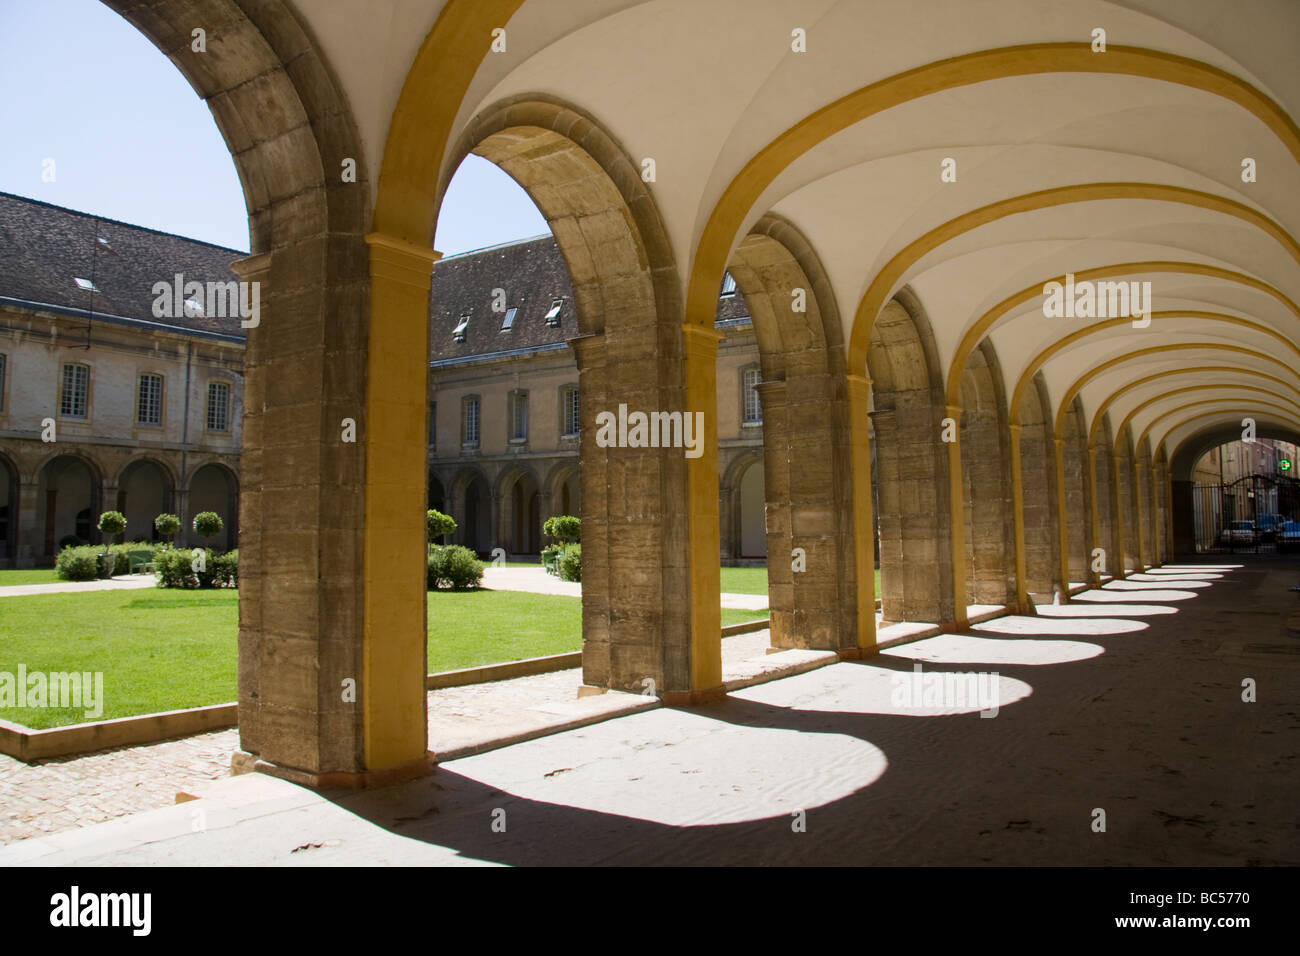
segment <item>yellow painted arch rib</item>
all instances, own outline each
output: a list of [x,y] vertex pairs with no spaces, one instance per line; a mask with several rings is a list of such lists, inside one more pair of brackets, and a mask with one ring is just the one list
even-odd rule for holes
[[[1275,363],[1287,371],[1294,371],[1294,366],[1276,356],[1240,346],[1208,342],[1172,343],[1148,347],[1118,356],[1091,369],[1074,381],[1061,399],[1055,416],[1053,433],[1057,438],[1061,437],[1065,416],[1075,397],[1089,381],[1108,370],[1126,362],[1148,355],[1195,349],[1209,349],[1246,355],[1258,359]],[[1243,368],[1242,372],[1251,371]]]
[[[1146,438],[1156,424],[1170,416],[1189,409],[1210,404],[1230,403],[1235,400],[1231,395],[1223,398],[1209,399],[1185,404],[1169,410],[1156,417],[1144,429],[1139,438],[1137,444]],[[1295,413],[1297,416],[1296,421],[1300,421],[1300,407],[1291,402],[1285,406],[1276,403],[1261,401],[1252,401],[1253,406],[1266,407],[1288,414]],[[1203,416],[1193,416],[1188,419],[1170,426],[1157,445],[1162,445],[1169,432],[1187,422]],[[1205,413],[1205,417],[1212,415],[1227,414],[1231,411],[1229,407]],[[1242,413],[1238,411],[1233,414]]]
[[955,88],[1010,77],[1060,73],[1116,74],[1147,78],[1202,90],[1234,102],[1262,121],[1300,163],[1300,129],[1280,105],[1252,85],[1223,70],[1193,59],[1141,47],[1111,46],[1104,55],[1092,53],[1090,43],[1043,43],[1006,47],[960,55],[900,73],[854,91],[805,117],[756,153],[732,180],[712,210],[696,250],[687,295],[687,320],[702,324],[713,320],[717,285],[726,267],[727,255],[742,223],[764,190],[789,166],[808,151],[849,126],[903,103]]
[[[1089,444],[1095,443],[1097,432],[1104,416],[1111,405],[1125,393],[1161,378],[1186,375],[1224,372],[1250,375],[1259,378],[1267,379],[1292,392],[1300,399],[1300,390],[1292,381],[1269,374],[1232,366],[1202,366],[1196,367],[1164,370],[1127,383],[1104,400],[1097,409],[1088,436]],[[1125,417],[1119,431],[1129,422],[1136,413],[1153,403],[1171,395],[1212,388],[1249,387],[1253,390],[1269,391],[1235,383],[1210,383],[1199,385],[1191,385],[1165,392],[1138,405]]]
[[[1086,337],[1111,328],[1131,323],[1131,318],[1120,317],[1105,320],[1075,331],[1059,340],[1039,353],[1022,371],[1010,400],[1009,421],[1014,424],[1019,424],[1019,408],[1025,389],[1045,363],[1066,347]],[[1221,313],[1190,310],[1176,310],[1161,312],[1153,312],[1150,317],[1152,321],[1179,318],[1205,319],[1251,329],[1273,338],[1287,348],[1300,359],[1300,346],[1271,327],[1242,318]]]
[[[1130,274],[1164,273],[1197,275],[1216,278],[1250,287],[1275,297],[1300,320],[1300,306],[1273,286],[1246,274],[1199,263],[1171,261],[1146,261],[1111,265],[1074,273],[1076,282],[1108,279]],[[961,375],[975,348],[997,321],[1013,309],[1041,295],[1043,286],[1052,281],[1064,283],[1066,276],[1060,275],[1030,286],[1008,297],[987,311],[967,330],[954,354],[948,373],[946,388],[946,405],[959,405]],[[1075,393],[1071,393],[1060,405],[1067,406]]]
[[[1194,393],[1203,393],[1210,390],[1226,390],[1261,393],[1292,405],[1300,412],[1300,403],[1291,402],[1267,388],[1245,384],[1229,383],[1220,383],[1208,385],[1187,386],[1167,391],[1140,403],[1125,416],[1115,434],[1118,436],[1131,422],[1133,418],[1143,410],[1157,403],[1181,394]],[[1241,396],[1235,394],[1218,398],[1206,398],[1206,402],[1235,400]],[[1135,453],[1148,433],[1149,425],[1134,444]]]

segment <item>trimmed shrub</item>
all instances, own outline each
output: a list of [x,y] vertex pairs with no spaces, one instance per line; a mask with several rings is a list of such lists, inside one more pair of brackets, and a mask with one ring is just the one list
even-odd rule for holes
[[216,556],[212,560],[214,586],[223,587],[238,587],[238,549],[234,549]]
[[427,512],[427,539],[430,544],[438,544],[443,537],[454,533],[458,525],[452,517],[430,508]]
[[484,566],[470,549],[459,545],[443,546],[436,545],[430,548],[427,563],[427,589],[443,589],[464,590],[480,587]]
[[98,529],[110,539],[118,535],[123,534],[126,528],[126,519],[122,513],[115,511],[108,511],[101,514],[98,524]]
[[580,519],[574,516],[566,515],[548,517],[543,528],[545,533],[563,544],[572,544],[580,541]]
[[171,542],[180,529],[181,523],[178,516],[164,513],[157,516],[154,522],[154,526],[158,533],[169,542]]
[[100,560],[101,554],[97,547],[86,545],[62,548],[56,558],[56,573],[60,579],[70,581],[88,581],[97,579],[100,575],[102,565]]
[[[211,549],[177,549],[169,548],[160,550],[155,557],[155,574],[158,579],[158,586],[164,588],[217,588],[237,585],[237,549],[223,554],[214,553]],[[204,555],[202,570],[194,571],[194,556],[201,550]]]
[[581,582],[581,545],[576,543],[566,545],[558,561],[559,576],[562,581]]
[[219,515],[214,512],[209,511],[196,514],[193,520],[193,528],[196,533],[205,539],[214,538],[224,530],[224,523]]

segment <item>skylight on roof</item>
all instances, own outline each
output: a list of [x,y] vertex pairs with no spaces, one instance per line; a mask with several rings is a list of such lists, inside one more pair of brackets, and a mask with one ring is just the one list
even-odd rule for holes
[[553,300],[552,306],[545,316],[546,323],[551,326],[559,325],[560,321],[559,318],[563,304],[563,298],[558,298]]
[[111,249],[111,245],[107,239],[102,236],[97,237],[97,243],[107,248]]
[[453,331],[453,335],[456,341],[461,342],[465,341],[466,330],[470,320],[470,313],[466,313],[461,316],[458,324]]
[[727,296],[734,295],[736,291],[736,282],[730,272],[725,272],[721,289],[721,296]]
[[508,331],[512,329],[518,310],[517,306],[507,309],[502,324],[501,331]]
[[73,277],[76,284],[80,289],[95,292],[99,292],[99,290],[93,281],[80,277]]
[[183,309],[186,316],[191,317],[202,316],[205,314],[202,302],[193,298],[186,298],[183,303]]

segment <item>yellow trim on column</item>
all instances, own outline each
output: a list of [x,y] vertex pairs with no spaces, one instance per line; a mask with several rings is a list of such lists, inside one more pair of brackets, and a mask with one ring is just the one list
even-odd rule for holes
[[722,688],[720,591],[720,540],[716,373],[718,343],[724,336],[712,329],[686,323],[683,327],[683,396],[687,413],[703,411],[705,424],[700,457],[687,460],[687,481],[691,638],[691,691],[693,695],[710,694]]
[[1070,588],[1070,571],[1069,566],[1067,494],[1065,486],[1065,442],[1058,432],[1053,434],[1054,456],[1057,479],[1058,552],[1059,560],[1058,566],[1061,600],[1068,601]]
[[1143,465],[1138,459],[1138,453],[1135,448],[1134,455],[1130,461],[1132,474],[1134,507],[1135,511],[1135,531],[1137,538],[1137,565],[1136,570],[1140,572],[1145,570],[1147,566],[1143,530],[1143,519],[1142,496],[1143,483],[1141,477]]
[[854,551],[858,598],[856,611],[857,625],[857,645],[859,649],[873,649],[876,644],[875,589],[875,526],[872,497],[872,476],[870,446],[870,427],[868,411],[871,379],[849,373],[846,377],[849,402],[852,496],[854,520]]
[[963,629],[969,626],[967,607],[967,589],[963,467],[960,443],[960,427],[963,410],[958,404],[946,405],[946,415],[954,421],[954,441],[946,443],[947,451],[950,504],[950,536],[952,563],[952,577],[954,604],[954,625]]
[[[964,54],[900,73],[856,90],[805,117],[757,152],[731,181],[710,214],[698,244],[688,286],[687,314],[703,325],[705,316],[711,316],[717,289],[716,277],[725,271],[729,252],[743,223],[756,202],[780,174],[811,149],[850,126],[903,103],[956,88],[1009,77],[1062,73],[1091,73],[1130,75],[1183,85],[1226,98],[1259,118],[1300,162],[1300,129],[1281,106],[1250,84],[1218,68],[1186,57],[1144,48],[1112,45],[1104,55],[1093,54],[1089,42],[1027,44]],[[869,327],[860,350],[850,350],[850,369],[862,368]]]
[[431,243],[436,217],[441,171],[454,123],[471,83],[492,43],[491,29],[505,26],[524,0],[449,0],[422,44],[409,69],[387,130],[373,219],[375,231],[414,243]]
[[436,251],[373,232],[366,236],[370,260],[370,314],[365,415],[360,424],[365,445],[363,654],[362,697],[365,763],[367,771],[391,770],[423,761],[428,747],[425,682],[427,653],[426,583],[424,574],[427,410],[428,298]]
[[1027,571],[1026,538],[1025,534],[1023,481],[1021,473],[1021,450],[1020,446],[1021,426],[1013,423],[1009,425],[1013,515],[1013,531],[1017,611],[1022,615],[1035,613],[1033,602],[1029,598],[1026,585]]
[[[1089,513],[1091,536],[1091,543],[1094,550],[1100,546],[1100,518],[1098,505],[1097,450],[1090,442],[1087,447],[1088,462],[1089,502]],[[1090,585],[1095,588],[1101,586],[1100,572],[1094,570],[1093,557],[1090,552],[1086,557],[1088,580]]]

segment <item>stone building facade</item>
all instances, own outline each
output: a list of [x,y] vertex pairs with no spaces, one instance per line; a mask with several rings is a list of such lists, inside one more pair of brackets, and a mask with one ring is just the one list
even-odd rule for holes
[[[152,520],[163,511],[180,515],[184,524],[179,543],[200,544],[189,526],[194,513],[211,510],[225,521],[224,538],[209,543],[229,549],[237,544],[244,340],[240,319],[210,315],[208,297],[185,294],[184,282],[235,282],[229,267],[239,252],[0,193],[0,568],[50,564],[63,542],[100,542],[96,524],[102,510],[121,510],[127,518],[126,540],[156,539]],[[179,297],[155,310],[155,284],[171,285],[182,275]],[[177,317],[154,316],[178,299],[182,303]]]
[[[486,555],[499,547],[512,556],[536,555],[543,543],[542,524],[550,514],[580,514],[578,386],[577,363],[567,341],[578,335],[569,276],[554,238],[545,236],[444,258],[434,265],[430,376],[429,505],[448,512],[460,523],[453,540]],[[720,472],[721,558],[724,564],[761,564],[766,562],[759,359],[757,345],[743,295],[728,276],[720,292],[715,328],[719,334],[717,422]]]
[[[102,510],[119,509],[128,518],[126,540],[156,539],[152,520],[162,511],[179,514],[185,528],[178,541],[198,545],[189,523],[198,511],[216,511],[227,525],[222,547],[236,547],[238,531],[239,456],[245,334],[239,315],[217,315],[207,300],[207,284],[239,281],[229,267],[242,253],[5,194],[0,196],[0,567],[50,564],[64,541],[100,542],[95,523]],[[435,265],[430,376],[429,503],[458,520],[457,540],[488,556],[497,546],[514,556],[535,556],[543,545],[542,524],[550,514],[580,514],[576,364],[567,340],[576,334],[568,274],[554,239],[547,236],[446,258]],[[719,374],[718,417],[724,563],[763,564],[766,552],[758,351],[743,296],[729,279],[718,300]],[[175,288],[180,274],[180,309],[157,304],[156,282]],[[183,290],[189,280],[201,283],[205,294]]]

